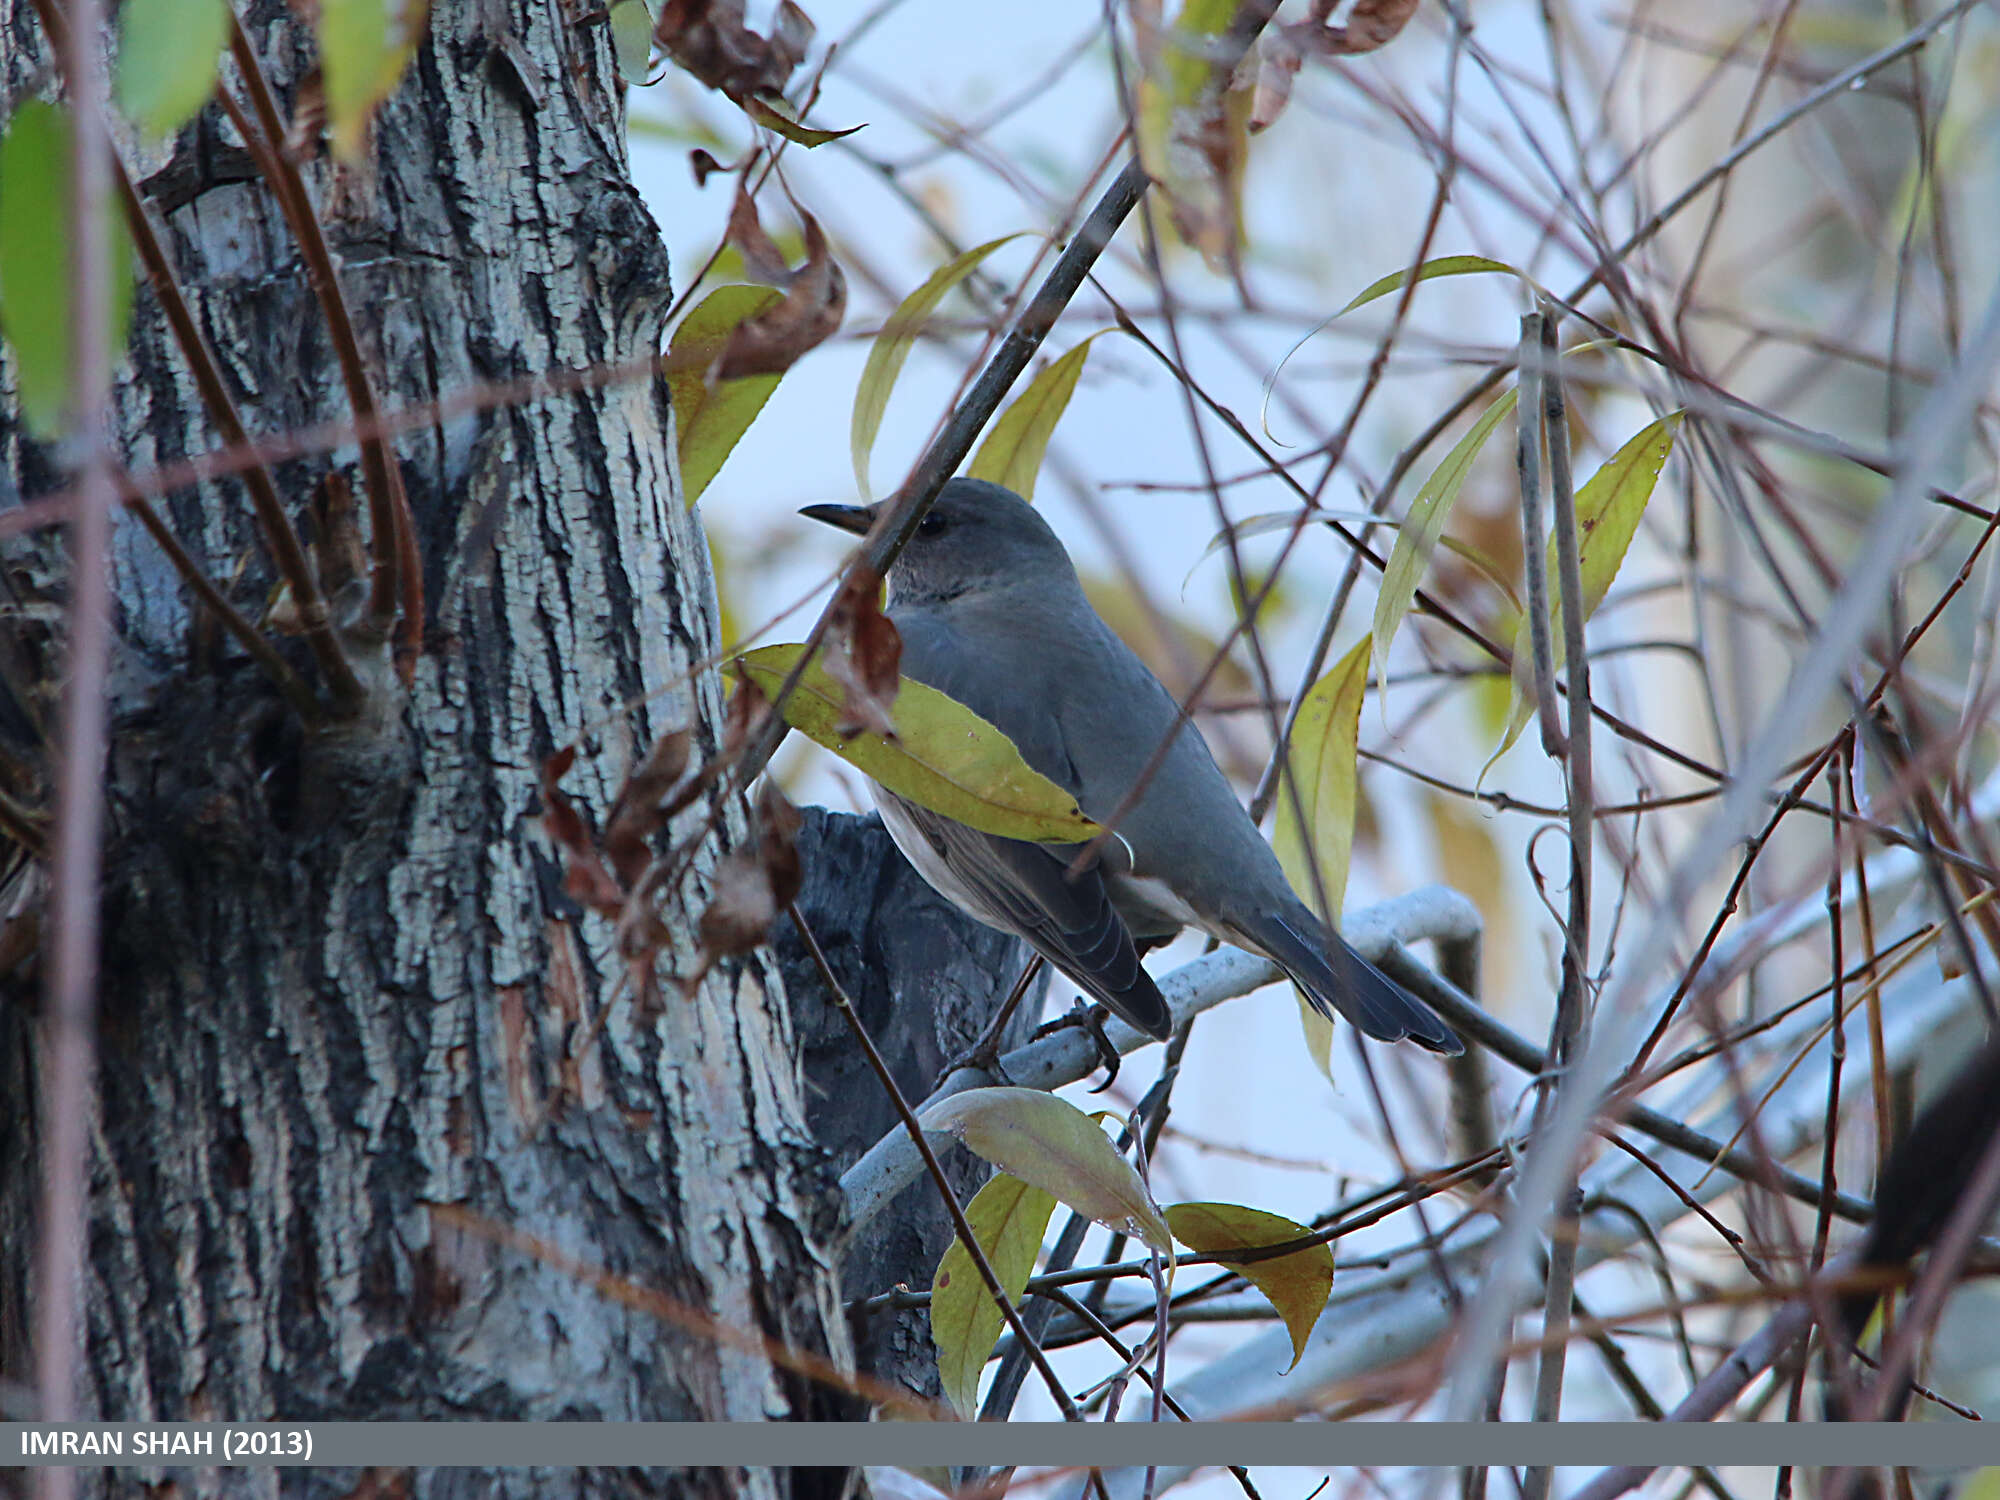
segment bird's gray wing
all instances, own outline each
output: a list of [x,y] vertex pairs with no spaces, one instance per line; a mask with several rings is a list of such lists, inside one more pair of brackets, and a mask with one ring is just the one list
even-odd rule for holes
[[1172,1030],[1164,998],[1141,963],[1133,937],[1112,903],[1102,869],[1094,862],[1072,875],[1069,868],[1082,845],[1043,845],[993,836],[898,798],[899,814],[924,838],[955,879],[986,909],[979,915],[1018,936],[1120,1018],[1149,1035],[1164,1040]]
[[1464,1052],[1463,1042],[1429,1006],[1409,994],[1299,905],[1292,913],[1263,914],[1253,927],[1240,927],[1242,941],[1276,961],[1319,1012],[1330,1020],[1337,1011],[1369,1037],[1391,1042],[1410,1039],[1431,1051],[1454,1056]]

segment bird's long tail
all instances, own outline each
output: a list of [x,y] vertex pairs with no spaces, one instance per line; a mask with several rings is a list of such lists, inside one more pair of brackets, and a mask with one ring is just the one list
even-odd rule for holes
[[1263,930],[1245,936],[1283,968],[1316,1009],[1331,1020],[1336,1010],[1369,1036],[1385,1041],[1412,1040],[1427,1049],[1450,1056],[1463,1053],[1463,1042],[1429,1006],[1412,996],[1365,959],[1341,938],[1302,909],[1295,914],[1267,916]]

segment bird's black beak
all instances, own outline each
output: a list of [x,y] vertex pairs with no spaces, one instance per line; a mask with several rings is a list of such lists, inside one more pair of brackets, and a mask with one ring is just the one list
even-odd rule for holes
[[803,508],[798,513],[803,516],[857,534],[867,534],[876,519],[875,507],[837,504],[818,504]]

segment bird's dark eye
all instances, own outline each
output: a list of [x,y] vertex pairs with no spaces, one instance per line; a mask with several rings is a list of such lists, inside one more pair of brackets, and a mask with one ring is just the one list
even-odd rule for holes
[[920,536],[935,537],[946,528],[946,518],[935,509],[926,513],[919,523],[917,531]]

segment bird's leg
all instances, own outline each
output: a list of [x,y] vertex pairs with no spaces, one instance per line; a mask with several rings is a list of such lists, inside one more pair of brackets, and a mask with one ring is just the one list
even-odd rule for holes
[[1111,1013],[1104,1005],[1079,998],[1075,1005],[1063,1015],[1040,1026],[1032,1035],[1036,1040],[1067,1027],[1082,1027],[1095,1047],[1099,1064],[1107,1070],[1104,1082],[1088,1092],[1100,1093],[1108,1089],[1116,1079],[1121,1061],[1120,1055],[1104,1029]]
[[986,1072],[1003,1085],[1011,1085],[1012,1081],[999,1063],[998,1056],[1001,1039],[1010,1021],[1046,961],[1036,953],[1029,960],[1005,1002],[970,1047],[954,1055],[943,1064],[938,1081],[942,1081],[960,1068],[973,1068]]

